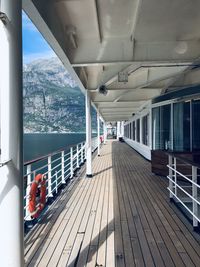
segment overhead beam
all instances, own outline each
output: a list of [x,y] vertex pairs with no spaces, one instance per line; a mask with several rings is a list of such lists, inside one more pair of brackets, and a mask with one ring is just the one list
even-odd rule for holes
[[103,38],[102,33],[102,31],[100,21],[99,11],[98,4],[97,0],[94,0],[94,5],[96,17],[97,26],[98,30],[99,38],[100,43],[101,43]]
[[85,62],[73,63],[72,64],[73,67],[81,67],[94,66],[98,66],[102,65],[104,66],[117,65],[115,64],[122,65],[138,65],[142,67],[165,67],[184,66],[189,66],[192,64],[193,60],[194,59],[170,59],[169,60],[163,59],[164,60],[160,59],[156,60],[157,59],[147,60],[132,60],[132,59],[128,61],[126,60],[121,60],[105,61],[101,60],[97,61],[98,60],[90,61],[90,62],[86,60]]
[[[141,102],[149,100],[150,99],[145,99],[147,98],[134,101],[129,100],[125,101],[120,101],[117,103],[125,103],[123,104],[130,103],[132,104],[137,103],[138,105],[138,102]],[[93,101],[94,104],[108,104],[113,103],[113,101]]]

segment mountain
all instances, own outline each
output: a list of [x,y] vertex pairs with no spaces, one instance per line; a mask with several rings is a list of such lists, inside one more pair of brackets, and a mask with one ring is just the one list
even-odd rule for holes
[[[23,83],[24,105],[24,132],[68,132],[85,132],[85,97],[77,86],[75,82],[71,77],[62,64],[57,58],[52,58],[50,59],[45,59],[37,60],[26,65],[24,65],[23,72]],[[92,125],[95,130],[96,128],[96,117],[94,109],[92,112]]]

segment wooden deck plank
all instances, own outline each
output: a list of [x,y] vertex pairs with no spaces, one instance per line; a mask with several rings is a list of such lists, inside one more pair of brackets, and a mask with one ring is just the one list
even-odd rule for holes
[[[67,248],[68,247],[73,247],[74,240],[77,234],[83,234],[83,240],[84,240],[86,235],[86,231],[87,223],[90,217],[93,212],[91,212],[92,208],[93,205],[95,201],[95,197],[97,196],[98,188],[100,184],[100,180],[98,179],[93,179],[93,181],[95,184],[93,189],[90,194],[86,204],[85,209],[83,209],[83,205],[80,213],[79,211],[78,217],[77,215],[76,221],[70,234],[68,239],[67,240],[66,245],[63,250],[64,252]],[[68,264],[68,260],[70,256],[69,254],[62,253],[59,260],[57,265],[62,267],[63,266],[70,266],[72,265]],[[82,253],[82,249],[84,245],[85,241],[83,242],[82,242],[79,253],[79,258]],[[85,264],[81,265],[84,266],[84,265]],[[78,258],[77,261],[78,263]]]
[[[103,206],[105,193],[106,187],[106,172],[104,171],[103,170],[107,168],[107,165],[105,161],[102,167],[102,170],[102,171],[100,175],[100,179],[102,179],[102,185],[98,203],[97,210],[93,227],[92,232],[91,238],[89,246],[88,254],[87,259],[87,267],[93,267],[97,265],[97,258],[98,246],[99,242],[101,225],[101,221],[103,210]],[[81,267],[81,263],[83,259],[80,258],[80,261],[78,262],[78,266]]]
[[[82,181],[81,182],[81,183],[77,185],[76,190],[77,188],[76,194],[70,195],[69,194],[69,198],[67,197],[66,196],[66,200],[62,202],[63,197],[62,199],[61,197],[61,202],[58,202],[58,209],[56,209],[56,213],[54,214],[53,219],[46,222],[46,228],[39,232],[39,236],[37,236],[33,238],[33,242],[29,243],[32,245],[30,250],[26,253],[25,258],[27,262],[28,265],[30,261],[30,266],[36,266],[36,265],[42,257],[54,235],[57,229],[60,225],[62,222],[65,215],[69,208],[70,207],[75,204],[74,199],[81,194],[82,190],[83,190]],[[42,224],[45,225],[45,223]]]
[[[164,206],[161,206],[161,210],[164,211],[165,211],[165,215],[167,219],[169,224],[168,227],[169,227],[169,225],[173,228],[174,232],[174,234],[178,235],[178,238],[181,242],[181,250],[187,249],[187,254],[190,255],[191,259],[195,262],[196,265],[198,265],[198,262],[199,258],[193,247],[190,244],[182,233],[182,232],[178,226],[175,222],[175,221],[172,216],[174,213],[174,211],[173,210],[171,215],[169,212],[169,210],[167,211]],[[183,260],[185,263],[187,257],[184,253],[186,252],[182,251],[179,251],[184,258]],[[162,202],[159,201],[159,204],[162,205]],[[188,259],[187,261],[189,262],[190,260]],[[156,209],[158,209],[157,207]],[[159,189],[158,190],[159,192]],[[196,249],[196,246],[195,247]],[[186,248],[183,248],[184,247]]]
[[180,218],[180,211],[169,200],[166,180],[150,173],[150,164],[124,143],[108,141],[101,151],[101,157],[96,157],[93,162],[94,177],[90,179],[80,179],[71,191],[63,192],[47,215],[42,224],[38,224],[32,232],[27,236],[25,244],[26,248],[25,258],[27,262],[25,266],[74,267],[91,267],[102,266],[111,267],[156,266],[160,267],[191,266],[199,266],[200,258],[200,238],[194,233],[185,219]]
[[54,258],[58,256],[55,255],[56,252],[61,253],[60,250],[62,251],[63,246],[64,246],[72,227],[75,221],[77,215],[80,209],[82,201],[83,201],[89,190],[90,193],[91,188],[91,184],[87,183],[83,190],[82,194],[79,198],[77,195],[77,201],[75,206],[75,204],[70,206],[68,211],[63,218],[62,223],[57,230],[50,243],[47,250],[45,252],[41,261],[38,265],[39,266],[44,267],[42,266],[47,266],[52,257]]

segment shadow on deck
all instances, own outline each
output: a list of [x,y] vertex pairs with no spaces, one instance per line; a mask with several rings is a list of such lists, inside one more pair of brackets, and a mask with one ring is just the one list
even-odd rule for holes
[[137,266],[199,266],[200,260],[200,245],[198,233],[192,232],[192,227],[173,204],[169,202],[166,180],[150,173],[150,163],[142,158],[124,143],[109,141],[102,149],[102,157],[95,157],[93,164],[94,175],[92,179],[79,178],[68,188],[64,190],[43,219],[31,232],[25,239],[25,256],[26,266],[60,266],[75,266],[84,267],[105,266],[109,267],[116,266],[124,266],[128,267]]

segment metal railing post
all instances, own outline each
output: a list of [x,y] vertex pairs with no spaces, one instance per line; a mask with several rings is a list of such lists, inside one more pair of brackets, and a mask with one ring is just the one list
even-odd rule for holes
[[28,221],[32,220],[31,216],[30,216],[28,204],[29,204],[29,196],[31,185],[31,164],[29,165],[27,165],[27,172],[26,170],[27,175],[27,179],[26,194],[26,216],[25,214],[26,218],[26,221]]
[[76,163],[78,164],[76,164],[77,168],[81,167],[79,165],[79,144],[77,144],[76,149],[77,159]]
[[[170,179],[169,181],[169,188],[172,192],[173,190],[173,183]],[[171,180],[173,176],[173,172],[171,168],[169,168],[169,177]],[[168,160],[169,158],[169,166],[172,167],[172,157],[170,154]],[[170,200],[173,199],[173,195],[170,191]]]
[[55,185],[55,191],[57,195],[58,189],[58,177],[57,172],[56,170],[55,177],[56,178]]
[[48,156],[48,197],[53,197],[52,190],[52,167],[51,160],[51,156]]
[[84,159],[85,161],[87,156],[86,153],[86,143],[83,145],[85,145],[84,150]]
[[84,143],[81,143],[81,164],[83,164],[84,160],[84,149],[83,146],[84,148]]
[[73,147],[71,147],[70,150],[70,178],[72,178],[74,173],[73,168]]
[[61,161],[62,175],[62,184],[63,184],[67,183],[65,182],[64,169],[64,155],[65,157],[64,152],[63,150],[61,153]]
[[[174,186],[174,190],[176,197],[177,195],[177,174],[175,170],[174,173],[174,182],[175,182]],[[174,160],[174,169],[177,170],[177,164],[176,163],[177,159],[175,157]]]
[[[192,200],[193,208],[193,213],[197,218],[198,216],[198,205],[196,201],[194,201],[197,200],[197,187],[196,185],[192,183],[192,195],[194,199],[196,199],[194,200]],[[195,183],[197,183],[197,167],[193,166],[192,167],[192,181]],[[198,227],[198,221],[193,215],[193,227]]]

